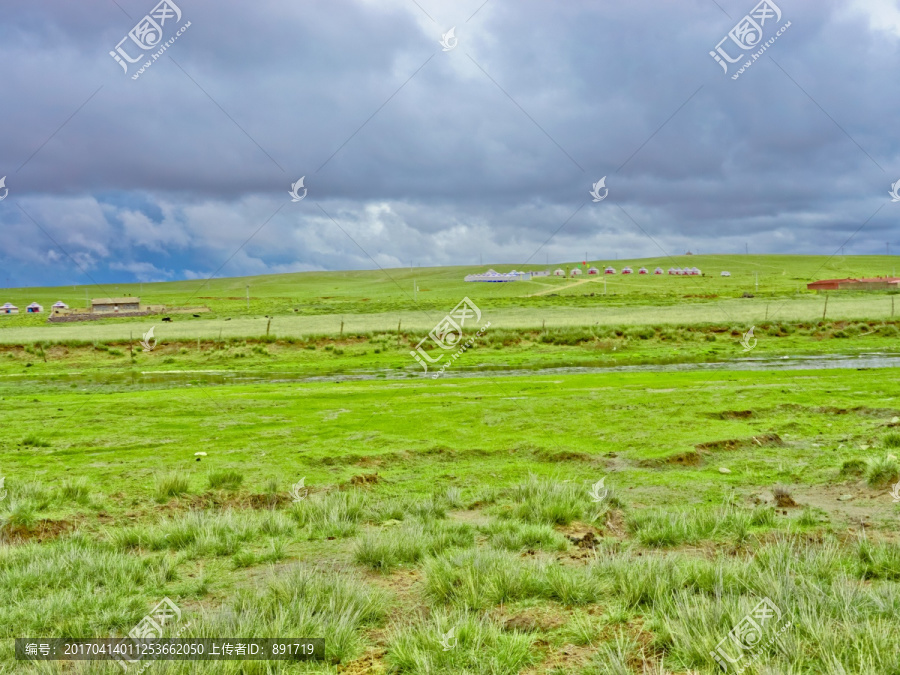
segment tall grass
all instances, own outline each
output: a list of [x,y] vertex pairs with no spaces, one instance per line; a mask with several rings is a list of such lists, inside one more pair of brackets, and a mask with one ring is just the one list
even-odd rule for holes
[[[233,600],[219,612],[207,612],[202,620],[196,622],[190,637],[220,637],[230,635],[246,637],[270,637],[325,636],[325,663],[346,662],[359,655],[366,642],[362,629],[380,625],[386,616],[389,605],[386,594],[367,585],[355,576],[296,565],[272,574],[259,585],[240,589]],[[229,663],[231,668],[209,672],[243,673],[248,662],[216,662],[216,667]]]
[[767,507],[758,507],[752,510],[734,507],[721,507],[713,510],[654,508],[635,512],[629,515],[627,521],[629,532],[633,535],[644,545],[654,547],[672,547],[685,544],[694,544],[707,539],[726,538],[738,543],[743,543],[749,536],[753,528],[766,528],[775,524],[774,510]]
[[239,488],[243,481],[243,474],[237,470],[231,469],[222,469],[211,471],[208,475],[208,483],[210,488],[215,489],[224,489],[235,490]]
[[388,637],[387,660],[394,672],[419,674],[424,673],[470,673],[474,675],[514,675],[521,672],[537,660],[537,654],[531,649],[534,638],[524,634],[504,632],[500,625],[485,617],[457,611],[436,611],[425,617],[420,615],[407,624],[395,627]]
[[866,471],[866,481],[871,488],[881,489],[889,486],[900,480],[900,463],[894,456],[883,456],[883,457],[872,459],[868,461]]
[[365,534],[357,540],[354,551],[355,561],[385,573],[392,571],[400,564],[418,562],[427,555],[437,555],[451,548],[469,547],[474,545],[474,530],[466,524],[450,524],[439,521],[434,521],[427,524],[416,522],[407,522],[400,525]]
[[343,538],[355,535],[358,531],[360,522],[366,517],[369,500],[365,494],[357,491],[338,491],[312,495],[308,498],[292,504],[290,514],[303,530],[306,537],[310,539],[321,539],[330,537]]
[[577,520],[591,521],[599,519],[608,509],[608,502],[598,503],[592,502],[587,489],[582,485],[571,482],[562,482],[538,478],[532,475],[528,481],[514,486],[511,491],[512,507],[500,512],[501,517],[518,519],[530,523],[552,525],[565,525]]
[[186,477],[176,472],[168,472],[170,473],[161,474],[156,477],[155,488],[155,496],[158,501],[165,501],[169,498],[179,496],[188,492],[189,484]]
[[238,554],[246,543],[265,536],[286,536],[294,531],[294,523],[280,514],[228,510],[221,512],[208,512],[194,511],[174,518],[162,519],[152,524],[144,524],[110,530],[107,535],[110,542],[120,550],[171,551],[183,551],[190,558],[232,555]]

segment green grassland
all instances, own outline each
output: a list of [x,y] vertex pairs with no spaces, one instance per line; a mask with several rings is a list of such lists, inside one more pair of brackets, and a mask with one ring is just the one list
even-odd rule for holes
[[[824,296],[806,290],[806,282],[817,278],[856,277],[892,274],[895,258],[886,256],[695,256],[612,262],[619,271],[626,264],[649,267],[696,266],[704,270],[704,277],[622,275],[572,278],[544,277],[525,282],[501,283],[465,283],[464,275],[483,270],[488,266],[348,272],[329,272],[161,283],[128,286],[7,289],[0,299],[23,307],[35,300],[47,307],[60,299],[73,306],[84,306],[86,292],[90,297],[137,294],[145,304],[192,307],[206,305],[212,312],[196,315],[174,313],[163,331],[158,316],[48,325],[45,315],[0,315],[0,343],[19,344],[41,340],[56,342],[135,339],[152,325],[168,339],[254,337],[268,333],[296,339],[313,335],[406,330],[427,331],[465,296],[475,302],[495,328],[519,328],[710,323],[757,324],[767,320],[805,322],[823,318]],[[890,319],[894,314],[893,296],[885,293],[840,293],[830,295],[826,318],[847,320]],[[251,299],[248,310],[244,294],[249,284]],[[731,272],[731,278],[718,276],[724,268]],[[501,271],[514,266],[493,265]],[[605,261],[589,262],[603,268]],[[561,265],[566,270],[581,264]]]
[[[298,624],[328,638],[330,663],[311,667],[317,671],[479,672],[634,672],[635,663],[657,664],[661,672],[716,672],[707,654],[756,601],[768,595],[794,624],[782,641],[765,650],[760,661],[784,672],[828,672],[838,662],[849,672],[895,672],[900,663],[894,647],[900,561],[896,522],[900,512],[884,482],[867,483],[869,469],[897,450],[900,407],[890,371],[811,371],[798,373],[636,373],[400,382],[303,383],[113,391],[99,385],[72,391],[32,379],[25,393],[6,387],[2,402],[16,433],[5,432],[0,449],[9,497],[2,504],[7,544],[0,553],[0,621],[6,637],[29,635],[122,635],[162,596],[175,598],[194,618],[188,635],[295,637]],[[267,672],[262,664],[167,662],[153,666],[163,672]],[[461,651],[445,655],[436,639],[455,625]],[[311,493],[295,504],[287,490],[302,477]],[[588,491],[602,477],[612,492],[596,504]],[[774,489],[785,485],[792,505],[776,508]],[[300,577],[322,607],[290,586]],[[96,663],[78,672],[115,672]]]
[[[149,318],[49,326],[41,316],[0,317],[0,587],[0,673],[118,673],[113,662],[16,662],[11,637],[123,637],[165,596],[182,609],[181,637],[325,637],[326,660],[312,663],[259,661],[154,661],[147,670],[162,673],[432,673],[613,675],[723,672],[709,653],[766,597],[781,613],[744,652],[725,647],[746,673],[900,673],[900,540],[900,502],[891,495],[900,478],[900,406],[894,368],[780,370],[777,359],[895,354],[900,325],[887,294],[831,294],[823,321],[824,297],[804,291],[806,278],[890,274],[891,259],[759,256],[691,257],[630,262],[634,268],[695,264],[710,275],[702,278],[638,277],[597,280],[546,279],[497,285],[465,284],[461,277],[476,268],[388,271],[410,294],[417,279],[419,307],[381,272],[317,273],[251,278],[251,311],[242,302],[245,278],[144,285],[144,302],[209,306],[213,313],[156,325],[157,347],[144,352],[137,341]],[[425,375],[408,352],[466,294],[492,326],[442,379]],[[8,295],[15,304],[76,302],[84,290],[31,289]],[[726,363],[722,370],[665,370],[710,361]],[[738,341],[753,324],[757,346],[748,355]],[[757,371],[738,370],[749,359],[762,359]],[[600,370],[638,364],[647,371]],[[136,292],[125,286],[93,297]]]

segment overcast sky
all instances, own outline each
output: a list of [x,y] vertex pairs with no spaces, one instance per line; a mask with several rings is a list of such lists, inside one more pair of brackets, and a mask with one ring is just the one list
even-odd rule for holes
[[[900,177],[900,91],[896,88],[900,11],[892,0],[780,0],[755,12],[763,39],[747,50],[727,36],[755,7],[754,0],[651,0],[611,1],[459,0],[176,1],[178,10],[143,0],[48,1],[4,4],[0,37],[0,191],[0,282],[4,286],[148,281],[300,271],[506,262],[518,264],[671,254],[752,252],[830,254],[844,244],[846,254],[900,252],[896,204],[887,193]],[[163,39],[145,51],[128,35],[154,8]],[[710,54],[718,45],[730,58],[745,54],[725,72]],[[588,192],[605,175],[608,197],[596,203]],[[294,203],[288,191],[303,175],[306,197]],[[741,74],[738,70],[764,42],[767,50]],[[110,51],[137,60],[126,73]],[[138,70],[166,42],[172,43],[143,73]],[[159,36],[152,30],[135,34],[150,44]]]

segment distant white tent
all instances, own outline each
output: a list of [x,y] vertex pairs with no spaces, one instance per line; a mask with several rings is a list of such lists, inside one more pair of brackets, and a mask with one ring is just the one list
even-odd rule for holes
[[565,276],[565,273],[563,269],[558,269],[554,271],[554,276]]
[[633,272],[632,268],[627,266],[623,268],[622,273],[623,274],[632,274]]
[[43,308],[39,303],[33,302],[26,307],[26,313],[39,313],[43,312]]
[[725,277],[730,277],[731,275],[732,274],[728,271],[722,271],[720,274],[720,276]]
[[0,307],[0,314],[17,314],[19,311],[18,307],[8,302],[1,306]]
[[530,280],[531,276],[530,273],[520,272],[513,270],[508,273],[499,273],[490,268],[486,273],[468,275],[463,279],[467,282],[508,282],[522,280]]
[[600,273],[599,272],[598,268],[594,267],[590,267],[588,270],[588,275],[597,275]]
[[617,274],[616,269],[611,266],[609,266],[605,268],[604,273],[607,274]]
[[662,275],[663,273],[663,271],[661,267],[656,267],[654,271],[654,274],[657,275]]
[[643,275],[644,275],[648,274],[648,270],[646,267],[642,267],[638,270],[638,274]]
[[581,275],[582,271],[578,268],[573,268],[570,273],[570,276],[574,276]]
[[58,301],[52,305],[53,310],[54,309],[68,309],[69,307],[67,304],[61,301]]

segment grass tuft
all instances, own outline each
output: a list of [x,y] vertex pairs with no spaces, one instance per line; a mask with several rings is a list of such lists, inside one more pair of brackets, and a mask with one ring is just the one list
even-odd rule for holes
[[169,498],[179,496],[188,492],[189,486],[187,478],[174,472],[161,474],[156,477],[155,494],[158,501],[165,501]]
[[869,460],[866,471],[866,481],[869,486],[876,489],[881,489],[889,486],[900,480],[900,462],[895,458],[891,456],[886,456]]
[[222,489],[235,490],[239,488],[243,481],[243,474],[237,470],[231,469],[221,469],[212,471],[208,475],[208,481],[210,489]]

